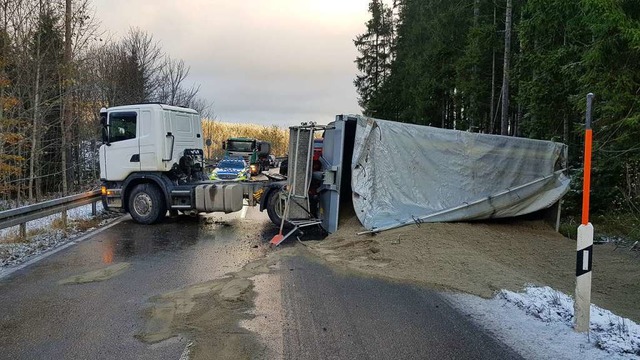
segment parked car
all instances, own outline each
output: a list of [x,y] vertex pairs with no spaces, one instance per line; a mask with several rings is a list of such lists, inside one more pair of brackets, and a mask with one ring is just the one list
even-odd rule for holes
[[246,161],[242,159],[233,159],[224,159],[219,162],[217,168],[213,170],[208,179],[215,180],[246,180],[250,179],[251,175],[250,169]]

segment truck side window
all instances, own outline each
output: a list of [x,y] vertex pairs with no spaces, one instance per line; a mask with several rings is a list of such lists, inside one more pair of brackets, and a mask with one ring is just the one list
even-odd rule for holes
[[136,138],[136,126],[137,114],[134,112],[118,112],[109,114],[109,142],[116,142]]

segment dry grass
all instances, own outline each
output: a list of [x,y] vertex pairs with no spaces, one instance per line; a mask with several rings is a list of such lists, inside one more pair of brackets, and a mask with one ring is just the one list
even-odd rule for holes
[[[62,217],[61,217],[53,220],[50,226],[51,229],[60,230],[66,230]],[[69,220],[67,220],[67,224],[69,224]]]
[[99,225],[101,221],[101,219],[97,218],[90,218],[92,219],[75,220],[73,223],[73,227],[77,230],[83,232],[93,228],[97,228]]
[[30,239],[36,236],[52,230],[66,230],[70,228],[72,228],[78,231],[83,232],[93,228],[97,228],[99,225],[102,219],[98,218],[82,219],[73,219],[75,220],[68,219],[68,224],[67,229],[65,228],[61,217],[53,220],[50,226],[44,228],[27,230],[27,237],[21,237],[18,230],[13,231],[0,238],[0,243],[7,244],[13,244],[26,243],[30,242]]
[[231,137],[242,137],[255,138],[266,141],[271,142],[271,153],[277,156],[283,156],[287,154],[289,138],[289,130],[281,128],[275,125],[269,126],[265,126],[253,124],[248,124],[226,123],[214,120],[204,119],[202,122],[203,133],[204,139],[211,139],[212,143],[210,149],[205,148],[206,155],[213,157],[222,157],[224,153],[221,143]]
[[0,238],[0,243],[7,244],[11,244],[28,243],[32,237],[45,233],[48,229],[40,228],[42,229],[37,229],[27,230],[27,237],[21,237],[18,230],[11,232]]

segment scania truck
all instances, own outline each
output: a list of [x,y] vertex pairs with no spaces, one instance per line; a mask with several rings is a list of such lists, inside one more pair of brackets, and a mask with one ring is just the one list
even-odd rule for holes
[[100,109],[103,145],[99,149],[101,187],[104,207],[109,210],[128,212],[137,223],[150,224],[160,222],[168,211],[189,213],[210,212],[233,212],[241,210],[245,200],[250,206],[260,201],[261,210],[267,209],[272,220],[277,219],[282,210],[277,197],[272,194],[284,186],[284,182],[271,180],[259,181],[210,181],[205,173],[203,162],[203,140],[200,116],[195,110],[161,104],[137,104]]

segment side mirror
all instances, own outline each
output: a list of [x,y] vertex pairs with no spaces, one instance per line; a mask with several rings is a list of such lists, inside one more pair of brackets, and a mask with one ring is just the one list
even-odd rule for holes
[[101,130],[102,140],[103,143],[107,145],[110,145],[109,138],[108,126],[104,126]]
[[107,120],[107,114],[108,113],[100,111],[100,116],[101,134],[102,142],[110,146],[109,141],[109,136]]

